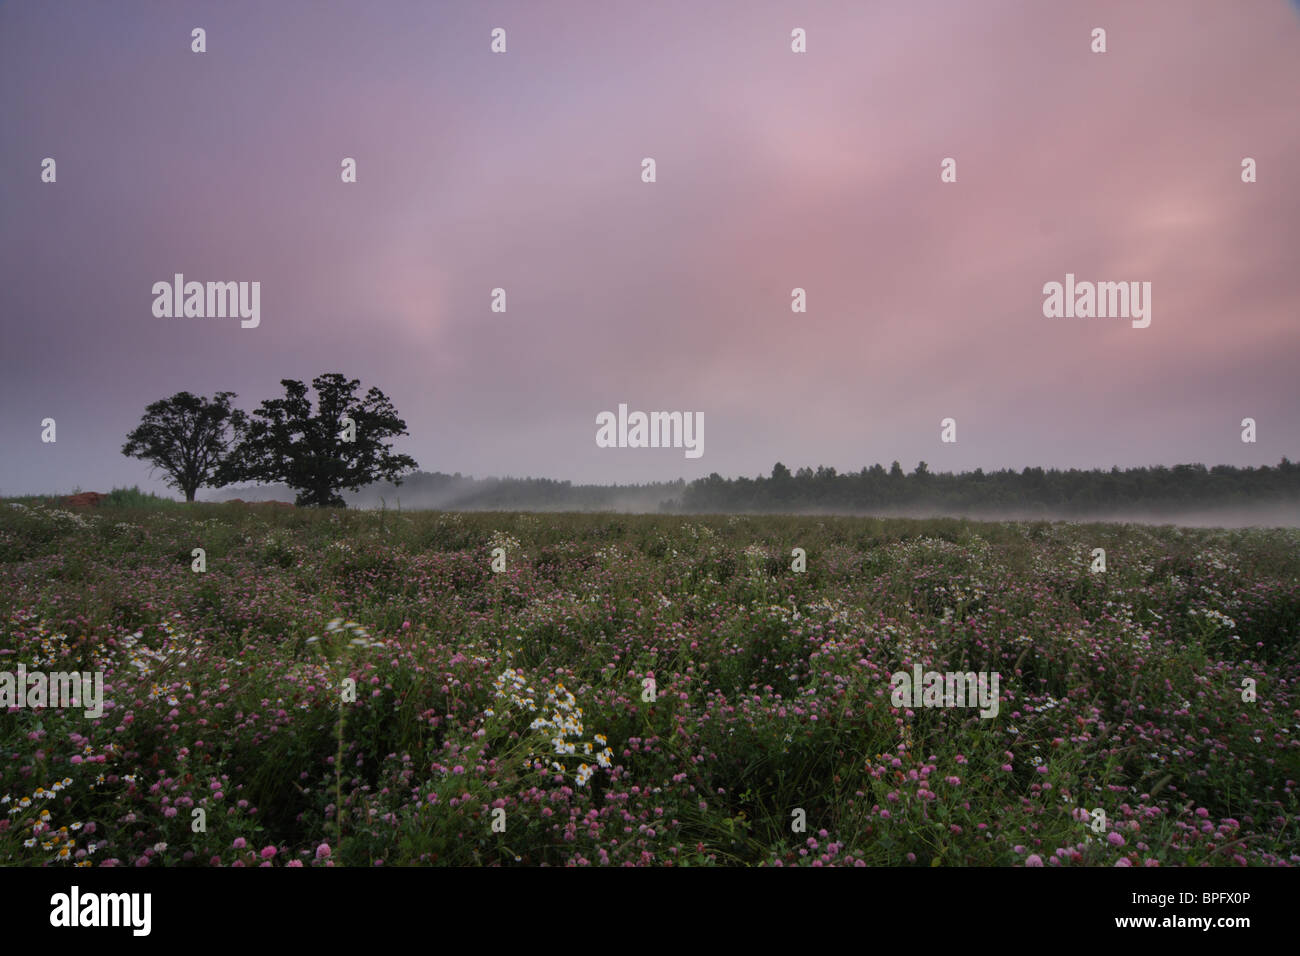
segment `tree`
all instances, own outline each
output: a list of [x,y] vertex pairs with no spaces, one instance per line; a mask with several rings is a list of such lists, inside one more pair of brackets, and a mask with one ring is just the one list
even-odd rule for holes
[[338,507],[345,505],[339,489],[355,490],[384,478],[400,485],[400,473],[418,466],[409,456],[392,454],[384,439],[407,434],[406,426],[384,394],[373,386],[359,402],[354,395],[360,381],[346,379],[341,373],[328,373],[315,378],[312,383],[317,395],[317,411],[313,414],[304,383],[287,379],[280,381],[286,390],[286,398],[264,401],[241,432],[240,440],[218,477],[219,484],[248,481],[285,484],[299,492],[295,504]]
[[198,488],[207,484],[219,484],[218,475],[227,462],[233,439],[246,423],[245,413],[230,407],[229,400],[237,396],[232,392],[219,392],[212,401],[184,391],[149,405],[140,425],[129,434],[121,453],[149,461],[168,475],[167,483],[183,492],[187,502],[193,502]]

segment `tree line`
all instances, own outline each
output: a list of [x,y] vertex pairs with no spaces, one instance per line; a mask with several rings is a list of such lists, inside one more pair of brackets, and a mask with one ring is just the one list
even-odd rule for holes
[[330,372],[314,379],[315,409],[302,382],[284,379],[285,397],[264,401],[250,416],[231,406],[232,392],[219,392],[212,400],[183,392],[148,406],[141,424],[128,435],[122,453],[149,461],[191,502],[199,488],[251,483],[292,489],[298,505],[344,507],[343,490],[352,491],[353,505],[383,505],[406,482],[405,506],[457,510],[604,510],[686,512],[884,512],[923,509],[952,513],[1029,511],[1064,516],[1110,513],[1130,509],[1165,513],[1268,503],[1300,506],[1300,466],[1283,457],[1276,468],[1189,464],[1108,470],[1043,469],[932,473],[924,460],[906,474],[898,461],[841,474],[828,465],[792,471],[779,461],[768,476],[724,478],[715,472],[702,479],[626,486],[581,485],[541,478],[476,478],[417,471],[414,459],[393,453],[388,440],[408,433],[387,397],[376,387],[357,397],[358,381]]
[[[1292,505],[1300,516],[1300,466],[1284,458],[1277,467],[1245,468],[1200,465],[1083,471],[1034,468],[935,475],[923,464],[908,474],[896,463],[888,470],[878,465],[842,474],[829,467],[802,468],[792,473],[778,462],[771,476],[726,479],[716,474],[688,483],[682,480],[631,485],[587,485],[542,478],[486,478],[418,471],[404,477],[401,487],[380,482],[347,497],[350,506],[451,510],[616,511],[680,513],[779,512],[821,511],[851,513],[932,512],[999,515],[1013,512],[1065,517],[1112,514],[1128,510],[1171,514],[1236,506]],[[273,498],[284,494],[280,487],[262,490]]]
[[1033,510],[1066,515],[1137,509],[1168,512],[1246,504],[1293,502],[1300,506],[1300,466],[1283,457],[1277,467],[1242,467],[1195,464],[1102,470],[1063,470],[1028,467],[1019,472],[1009,469],[987,472],[931,473],[924,460],[909,474],[895,460],[887,471],[880,463],[841,475],[833,467],[801,468],[793,473],[779,462],[768,477],[725,479],[715,473],[687,485],[677,507],[692,512],[824,510],[861,511],[925,508],[959,512]]

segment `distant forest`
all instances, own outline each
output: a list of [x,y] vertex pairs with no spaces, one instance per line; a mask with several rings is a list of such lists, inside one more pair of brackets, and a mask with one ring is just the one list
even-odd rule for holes
[[1170,512],[1256,504],[1293,502],[1300,508],[1300,465],[1283,458],[1277,467],[1242,468],[1196,464],[1088,471],[1034,468],[989,472],[931,473],[923,460],[912,473],[905,473],[896,460],[888,470],[878,464],[854,473],[838,474],[833,467],[802,468],[792,473],[779,462],[767,478],[727,480],[713,474],[684,488],[680,506],[687,511],[781,511],[790,510],[865,511],[927,508],[956,513],[1039,511],[1048,514],[1078,515],[1123,510]]
[[[1196,464],[1088,471],[1034,468],[988,472],[932,473],[923,461],[909,474],[895,461],[888,469],[878,464],[855,472],[839,473],[832,467],[790,469],[778,462],[769,476],[724,478],[715,473],[687,484],[684,480],[637,485],[581,485],[541,478],[474,478],[457,474],[414,472],[397,487],[383,482],[344,496],[350,506],[454,510],[617,511],[685,513],[792,512],[995,514],[1017,513],[1058,517],[1135,512],[1158,515],[1264,505],[1300,508],[1300,465],[1283,458],[1276,467],[1244,468]],[[293,500],[293,492],[272,485],[252,489],[227,489],[210,497],[215,500],[235,498]]]

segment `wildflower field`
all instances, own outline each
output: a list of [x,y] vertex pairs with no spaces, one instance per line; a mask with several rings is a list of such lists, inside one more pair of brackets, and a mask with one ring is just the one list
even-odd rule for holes
[[[103,671],[104,712],[11,706],[0,713],[0,864],[89,866],[554,865],[1293,865],[1300,862],[1300,657],[1300,533],[1294,530],[1211,531],[1135,526],[812,517],[704,517],[410,513],[291,509],[237,504],[68,510],[31,500],[0,505],[0,670]],[[893,707],[890,675],[921,664],[926,670],[999,673],[1000,707],[991,718],[970,707]],[[806,551],[806,571],[794,571],[793,549]],[[1092,570],[1096,548],[1105,549],[1106,571]]]

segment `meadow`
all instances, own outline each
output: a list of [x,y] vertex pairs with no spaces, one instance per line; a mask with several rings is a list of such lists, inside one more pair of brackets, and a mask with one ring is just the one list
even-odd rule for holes
[[[0,865],[236,866],[554,865],[1047,866],[1295,865],[1300,862],[1300,656],[1300,531],[818,517],[707,517],[314,510],[231,504],[172,505],[122,493],[89,510],[29,498],[0,503],[0,670],[103,671],[107,702],[99,720],[76,709],[9,708],[0,717]],[[928,670],[998,672],[1001,700],[994,718],[970,708],[892,706],[890,675],[920,663]],[[792,571],[793,548],[806,551],[806,571]],[[1093,549],[1105,549],[1106,571],[1092,571]],[[193,570],[193,548],[205,549],[206,571]]]

